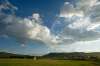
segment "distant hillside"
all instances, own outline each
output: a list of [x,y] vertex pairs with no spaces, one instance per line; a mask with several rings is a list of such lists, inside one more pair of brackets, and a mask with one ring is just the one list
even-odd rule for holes
[[[58,59],[62,60],[60,59],[65,60],[63,59],[67,60],[65,59],[74,60],[82,60],[95,59],[100,59],[100,53],[99,52],[89,53],[78,52],[74,52],[72,53],[50,53],[46,55],[42,56],[37,56],[38,59]],[[26,55],[15,54],[3,52],[0,52],[0,58],[30,58],[30,59],[34,58],[34,56]]]
[[33,58],[34,56],[27,55],[23,55],[10,53],[4,52],[0,52],[0,58]]
[[96,52],[92,53],[88,53],[78,52],[73,52],[71,53],[52,53],[42,56],[42,58],[46,58],[50,59],[48,58],[55,59],[75,59],[82,60],[91,59],[95,59],[99,58],[100,60],[100,53],[98,52],[94,53]]
[[53,59],[73,59],[74,57],[74,59],[78,57],[83,57],[81,58],[85,57],[83,58],[87,57],[85,53],[79,53],[73,52],[75,53],[51,53],[43,56],[43,58],[49,58],[49,57]]
[[93,53],[85,53],[89,56],[95,56],[99,58],[100,58],[100,52],[95,52]]

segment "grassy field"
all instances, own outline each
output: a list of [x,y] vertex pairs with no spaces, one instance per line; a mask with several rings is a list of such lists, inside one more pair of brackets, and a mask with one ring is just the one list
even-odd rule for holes
[[0,66],[100,66],[100,65],[99,65],[96,63],[92,61],[82,61],[68,60],[46,60],[48,59],[44,60],[39,60],[25,59],[0,59]]

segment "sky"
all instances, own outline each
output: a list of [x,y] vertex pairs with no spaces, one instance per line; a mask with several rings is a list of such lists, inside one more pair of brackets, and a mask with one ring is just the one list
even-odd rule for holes
[[53,52],[100,52],[100,10],[100,1],[98,0],[0,0],[0,50],[1,52],[6,51],[6,52],[22,54],[33,55],[41,55]]

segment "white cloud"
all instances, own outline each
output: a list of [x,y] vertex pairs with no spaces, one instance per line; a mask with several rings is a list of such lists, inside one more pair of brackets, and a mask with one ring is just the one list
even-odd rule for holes
[[100,39],[97,40],[91,41],[86,41],[85,43],[85,41],[73,43],[73,44],[64,45],[60,45],[59,47],[59,45],[55,48],[57,49],[52,50],[53,53],[54,51],[57,52],[100,52],[100,47],[99,49],[100,45],[99,42],[100,44]]
[[18,8],[12,5],[8,0],[3,0],[5,1],[1,1],[0,7],[0,11],[1,13],[2,9],[10,9],[13,13],[13,11],[18,9]]
[[76,8],[74,8],[74,6],[68,2],[65,2],[63,8],[62,7],[61,12],[59,16],[62,17],[70,18],[74,16],[84,17],[82,16],[84,16],[83,12],[78,10],[76,12]]
[[[1,10],[0,14],[3,14],[1,15],[0,15],[1,21],[0,22],[1,26],[0,33],[2,35],[8,35],[8,37],[11,37],[16,38],[17,41],[23,44],[30,40],[31,40],[35,41],[33,40],[41,41],[46,44],[49,45],[53,44],[57,44],[58,42],[56,38],[57,37],[53,35],[50,30],[47,26],[42,25],[42,20],[39,13],[32,13],[34,14],[30,17],[32,18],[27,18],[15,17],[17,16],[13,15],[13,13],[11,14],[7,14],[3,12],[2,13],[2,9],[6,8],[5,9],[5,10],[8,9],[9,6],[13,6],[14,5],[10,5],[8,2],[4,4],[1,4],[0,6],[5,7],[3,8],[0,7]],[[12,10],[12,8],[9,8],[9,10]]]
[[78,9],[83,7],[88,8],[93,7],[95,5],[98,0],[76,0],[76,4],[75,2],[77,9],[78,7]]
[[27,18],[21,19],[16,18],[15,22],[12,22],[11,25],[7,25],[6,27],[6,31],[7,33],[6,34],[13,37],[17,38],[19,41],[24,42],[28,40],[38,40],[42,41],[46,44],[56,44],[57,42],[55,36],[53,36],[50,32],[49,28],[40,24],[39,24],[36,22],[35,21],[33,18],[32,20]]
[[96,31],[96,29],[100,28],[100,23],[94,23],[96,24],[92,24],[89,26],[87,28],[88,31],[92,30]]
[[91,23],[89,19],[90,18],[79,18],[81,19],[76,19],[76,21],[68,25],[69,28],[76,29],[82,29],[80,30],[85,29],[90,25],[91,25]]
[[[67,44],[83,41],[87,41],[98,40],[96,39],[100,38],[100,30],[97,31],[98,28],[100,28],[100,18],[99,20],[100,14],[99,16],[100,12],[100,7],[99,3],[100,3],[98,0],[76,0],[74,4],[72,4],[69,2],[65,2],[64,5],[61,10],[60,14],[58,18],[63,20],[57,20],[61,23],[60,24],[64,23],[64,25],[65,25],[63,29],[61,30],[60,35],[62,42],[62,44]],[[69,39],[64,39],[66,38],[71,38]],[[56,24],[55,26],[57,26]]]
[[33,13],[32,17],[33,21],[37,22],[38,24],[42,24],[42,20],[39,14],[37,13]]
[[[67,45],[68,50],[69,48],[70,47],[71,51],[73,51],[77,45],[76,43],[78,43],[86,41],[87,43],[85,44],[89,44],[88,43],[89,40],[90,42],[96,40],[100,38],[100,30],[97,31],[98,28],[100,28],[100,4],[99,4],[100,2],[96,0],[76,0],[76,1],[74,5],[68,2],[65,2],[63,7],[62,8],[59,16],[57,21],[60,21],[57,23],[53,24],[52,30],[60,34],[57,34],[55,36],[47,26],[42,25],[42,19],[39,13],[32,13],[34,14],[30,17],[32,18],[25,18],[17,17],[13,14],[16,13],[13,11],[17,9],[16,7],[12,5],[11,5],[7,0],[5,4],[1,4],[0,7],[0,35],[6,35],[7,37],[11,37],[16,38],[17,41],[21,43],[22,43],[22,46],[24,46],[23,44],[25,43],[30,40],[32,40],[34,43],[35,39],[36,41],[40,41],[50,46],[51,46],[56,49],[57,48],[53,46],[56,44],[63,44],[61,45],[69,44],[73,44],[72,46],[68,46]],[[2,11],[2,9],[9,9],[11,12],[11,14],[7,14]],[[75,46],[74,48],[71,47]],[[82,44],[84,43],[80,43]],[[57,51],[59,51],[58,49]]]

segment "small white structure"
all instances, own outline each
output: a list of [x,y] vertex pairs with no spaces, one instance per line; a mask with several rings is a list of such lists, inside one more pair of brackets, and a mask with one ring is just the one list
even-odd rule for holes
[[37,60],[37,57],[35,55],[33,59],[36,60]]

